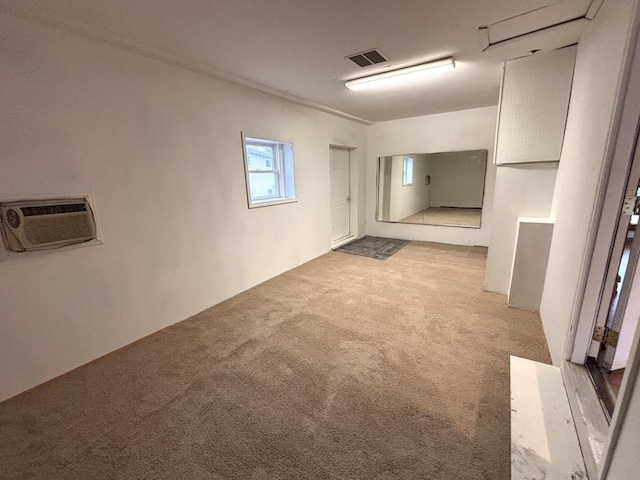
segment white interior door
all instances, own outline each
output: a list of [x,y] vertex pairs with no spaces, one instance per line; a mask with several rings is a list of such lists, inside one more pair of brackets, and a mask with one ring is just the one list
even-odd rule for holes
[[332,230],[331,241],[334,243],[350,235],[350,155],[349,150],[335,148],[331,148],[330,158],[331,180],[331,202]]

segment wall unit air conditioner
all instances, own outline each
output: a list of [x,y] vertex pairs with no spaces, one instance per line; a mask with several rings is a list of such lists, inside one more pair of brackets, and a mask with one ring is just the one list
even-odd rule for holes
[[14,252],[19,252],[48,249],[85,242],[96,239],[96,226],[92,210],[86,198],[31,200],[0,203],[0,225],[4,244],[7,249]]

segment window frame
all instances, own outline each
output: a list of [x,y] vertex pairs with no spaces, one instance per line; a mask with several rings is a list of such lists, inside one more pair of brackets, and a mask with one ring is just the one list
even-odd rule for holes
[[[297,202],[295,187],[295,177],[294,152],[293,143],[284,141],[269,139],[259,136],[250,135],[243,132],[242,139],[243,161],[244,165],[248,208],[256,208],[274,205]],[[247,151],[247,147],[252,145],[271,148],[273,152],[273,164],[271,170],[252,170],[249,165],[249,156]],[[274,195],[260,196],[253,196],[251,190],[251,174],[260,174],[262,173],[275,175],[277,191]]]

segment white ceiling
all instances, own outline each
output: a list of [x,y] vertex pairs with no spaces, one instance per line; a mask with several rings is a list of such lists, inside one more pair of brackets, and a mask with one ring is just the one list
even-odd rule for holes
[[[70,28],[74,31],[170,59],[179,59],[185,64],[196,65],[217,76],[242,79],[372,122],[451,111],[497,104],[502,61],[526,54],[529,50],[553,48],[576,42],[579,31],[568,35],[540,35],[503,47],[481,52],[478,28],[549,5],[580,0],[385,0],[26,0],[0,0],[0,11]],[[456,72],[430,78],[422,86],[393,90],[352,93],[343,86],[346,79],[403,65],[442,58],[452,55],[456,61]],[[361,68],[344,57],[372,48],[379,48],[389,59],[390,63]]]

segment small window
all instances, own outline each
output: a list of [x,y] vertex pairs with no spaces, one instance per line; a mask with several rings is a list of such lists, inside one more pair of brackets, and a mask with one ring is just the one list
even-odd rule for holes
[[412,185],[413,181],[413,157],[404,157],[403,166],[403,171],[402,182],[403,180],[402,186],[408,186]]
[[292,202],[296,201],[295,192],[293,144],[289,143],[251,137],[243,135],[243,140],[248,202],[249,208]]

